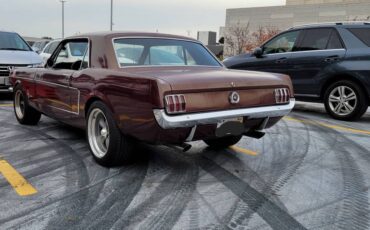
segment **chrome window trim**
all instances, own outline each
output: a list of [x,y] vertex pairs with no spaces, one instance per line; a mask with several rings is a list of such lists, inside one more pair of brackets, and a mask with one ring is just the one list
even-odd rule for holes
[[157,122],[161,128],[165,129],[184,128],[193,127],[197,125],[208,124],[216,124],[226,119],[234,118],[239,117],[246,117],[249,119],[257,118],[276,117],[281,117],[287,115],[294,107],[295,103],[295,99],[291,98],[289,104],[257,107],[218,111],[187,114],[172,116],[167,115],[164,109],[154,109],[153,112]]
[[[204,44],[199,41],[195,40],[177,38],[165,37],[145,36],[132,36],[128,36],[118,37],[112,38],[112,50],[113,48],[115,58],[119,68],[123,69],[126,68],[131,68],[152,67],[190,67],[194,66],[201,67],[208,67],[225,68],[224,64],[220,61],[218,59]],[[114,47],[114,41],[120,39],[158,39],[173,40],[190,42],[198,44],[205,48],[206,50],[220,66],[196,65],[147,65],[127,66],[121,66],[121,65],[118,58],[117,53]]]
[[293,51],[281,53],[279,53],[265,54],[266,56],[269,55],[276,55],[289,54],[304,53],[314,52],[335,51],[345,51],[347,50],[343,48],[341,49],[332,49],[316,50],[300,51]]

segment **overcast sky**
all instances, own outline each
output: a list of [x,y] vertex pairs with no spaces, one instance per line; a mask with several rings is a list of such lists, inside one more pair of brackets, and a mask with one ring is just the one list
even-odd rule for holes
[[[250,7],[274,5],[281,5],[285,4],[285,0],[174,0],[114,0],[114,30],[156,31],[184,35],[188,35],[195,37],[197,31],[206,30],[219,31],[219,27],[225,25],[225,14],[227,8],[233,8]],[[61,37],[61,3],[57,0],[0,0],[0,30],[3,29],[17,32],[24,36],[33,36],[37,37],[48,36],[55,38]],[[110,0],[67,0],[65,7],[65,35],[68,36],[78,33],[109,30],[110,18]]]

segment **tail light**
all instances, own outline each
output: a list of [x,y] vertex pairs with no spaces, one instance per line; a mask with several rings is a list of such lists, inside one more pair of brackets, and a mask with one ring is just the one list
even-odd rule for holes
[[284,104],[289,102],[290,98],[290,92],[288,88],[278,88],[280,89],[275,89],[275,100],[277,104]]
[[165,103],[166,110],[168,114],[175,114],[182,113],[186,112],[186,102],[185,97],[186,96],[178,94],[180,95],[169,95],[165,96]]

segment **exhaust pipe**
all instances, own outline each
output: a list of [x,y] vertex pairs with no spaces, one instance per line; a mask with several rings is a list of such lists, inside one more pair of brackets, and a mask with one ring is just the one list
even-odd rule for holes
[[181,143],[183,144],[175,145],[167,145],[167,146],[172,148],[179,149],[183,152],[185,152],[189,151],[192,147],[192,145],[185,143]]
[[243,134],[243,135],[257,139],[260,139],[266,134],[263,132],[255,130],[250,130],[252,131],[249,131]]

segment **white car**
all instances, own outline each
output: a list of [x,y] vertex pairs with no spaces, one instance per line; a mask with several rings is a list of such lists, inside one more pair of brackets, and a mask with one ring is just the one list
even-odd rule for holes
[[9,75],[12,68],[21,67],[41,67],[42,61],[39,55],[31,49],[31,48],[23,39],[18,33],[12,32],[0,31],[0,92],[8,92],[12,91],[9,81]]
[[[80,44],[76,43],[70,45],[68,45],[64,51],[65,52],[60,52],[59,56],[58,57],[58,62],[73,62],[84,59],[83,58],[84,53],[84,47],[80,46]],[[44,48],[40,54],[43,60],[44,65],[45,64],[52,54],[55,51],[62,40],[58,39],[59,40],[54,40],[47,44]]]

